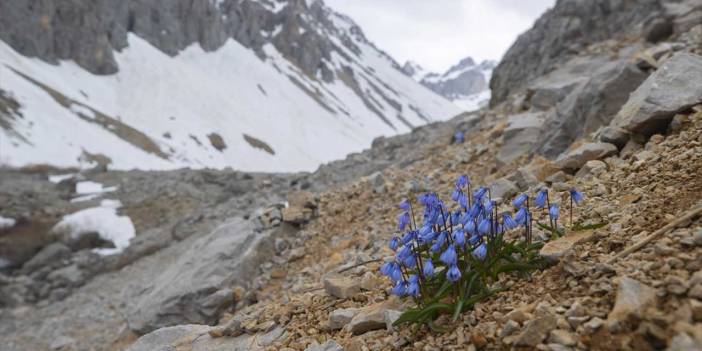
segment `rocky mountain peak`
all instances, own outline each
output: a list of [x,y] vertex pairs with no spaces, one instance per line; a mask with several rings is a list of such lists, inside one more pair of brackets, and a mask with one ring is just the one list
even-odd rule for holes
[[402,72],[411,77],[417,81],[421,81],[421,80],[427,73],[423,67],[417,63],[413,61],[406,61],[402,68]]
[[463,59],[458,63],[447,70],[444,74],[444,76],[449,75],[454,72],[464,70],[467,68],[475,66],[476,64],[473,58],[469,56]]
[[411,77],[436,93],[452,101],[461,108],[465,110],[474,110],[483,106],[489,97],[488,87],[487,83],[490,77],[492,70],[496,66],[496,61],[486,60],[477,65],[472,57],[467,57],[462,59],[443,73],[430,72],[425,70],[414,62],[408,60],[402,68],[403,73]]

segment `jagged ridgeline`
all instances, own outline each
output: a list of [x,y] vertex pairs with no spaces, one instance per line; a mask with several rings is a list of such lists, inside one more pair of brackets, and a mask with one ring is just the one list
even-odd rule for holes
[[404,75],[395,61],[367,40],[359,27],[349,18],[326,7],[322,1],[298,0],[180,0],[163,2],[154,0],[45,2],[23,0],[0,3],[0,73],[4,79],[1,89],[3,105],[18,106],[1,112],[3,163],[15,166],[44,163],[67,167],[95,163],[97,159],[115,169],[171,169],[185,166],[227,168],[254,171],[289,171],[312,170],[320,164],[368,147],[374,137],[409,132],[413,127],[455,116],[461,110]]

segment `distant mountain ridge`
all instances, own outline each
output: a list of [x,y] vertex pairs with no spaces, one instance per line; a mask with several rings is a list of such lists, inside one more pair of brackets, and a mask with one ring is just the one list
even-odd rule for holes
[[177,0],[164,2],[154,0],[43,2],[20,0],[0,3],[0,104],[15,108],[0,110],[0,163],[18,166],[36,163],[82,167],[103,163],[117,169],[144,168],[167,169],[183,167],[230,167],[246,171],[288,171],[311,170],[322,164],[367,147],[375,137],[402,133],[429,122],[450,118],[461,110],[404,75],[392,58],[366,39],[361,29],[349,18],[330,9],[320,0]]
[[402,67],[403,72],[426,87],[454,102],[456,105],[465,110],[474,110],[483,106],[490,99],[488,83],[491,77],[492,71],[498,62],[491,60],[486,60],[477,65],[472,57],[466,57],[442,74],[427,71],[418,64],[408,60]]

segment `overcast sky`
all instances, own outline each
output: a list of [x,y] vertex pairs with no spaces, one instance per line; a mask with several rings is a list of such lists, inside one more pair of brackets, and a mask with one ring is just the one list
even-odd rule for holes
[[326,4],[338,11],[352,17],[361,27],[368,38],[391,55],[401,64],[408,60],[413,60],[425,68],[437,72],[443,72],[466,56],[470,56],[479,61],[486,59],[499,59],[506,51],[518,35],[530,28],[539,15],[554,4],[556,0],[325,0]]

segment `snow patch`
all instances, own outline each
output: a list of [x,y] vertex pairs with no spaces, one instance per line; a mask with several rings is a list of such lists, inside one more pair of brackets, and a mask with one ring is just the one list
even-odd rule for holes
[[63,217],[61,221],[52,229],[53,232],[62,233],[68,233],[71,239],[76,239],[83,235],[90,233],[97,233],[103,240],[110,241],[114,244],[115,248],[98,248],[92,250],[101,255],[110,255],[119,253],[129,246],[129,242],[135,235],[135,228],[130,218],[126,216],[121,216],[117,214],[117,210],[121,207],[121,202],[114,200],[103,200],[99,207],[85,209]]
[[71,174],[53,175],[49,175],[49,177],[48,178],[51,183],[57,184],[65,180],[74,178],[77,175],[74,173],[69,173]]
[[95,182],[91,181],[81,181],[76,184],[76,194],[82,195],[87,194],[91,194],[109,192],[115,191],[117,188],[116,186],[110,187],[105,187],[100,183]]
[[488,105],[490,98],[491,94],[491,90],[486,90],[479,93],[458,97],[451,101],[460,108],[465,111],[474,111],[484,107]]
[[16,220],[12,218],[8,218],[1,216],[0,217],[0,230],[4,229],[8,229],[14,227],[16,223]]

